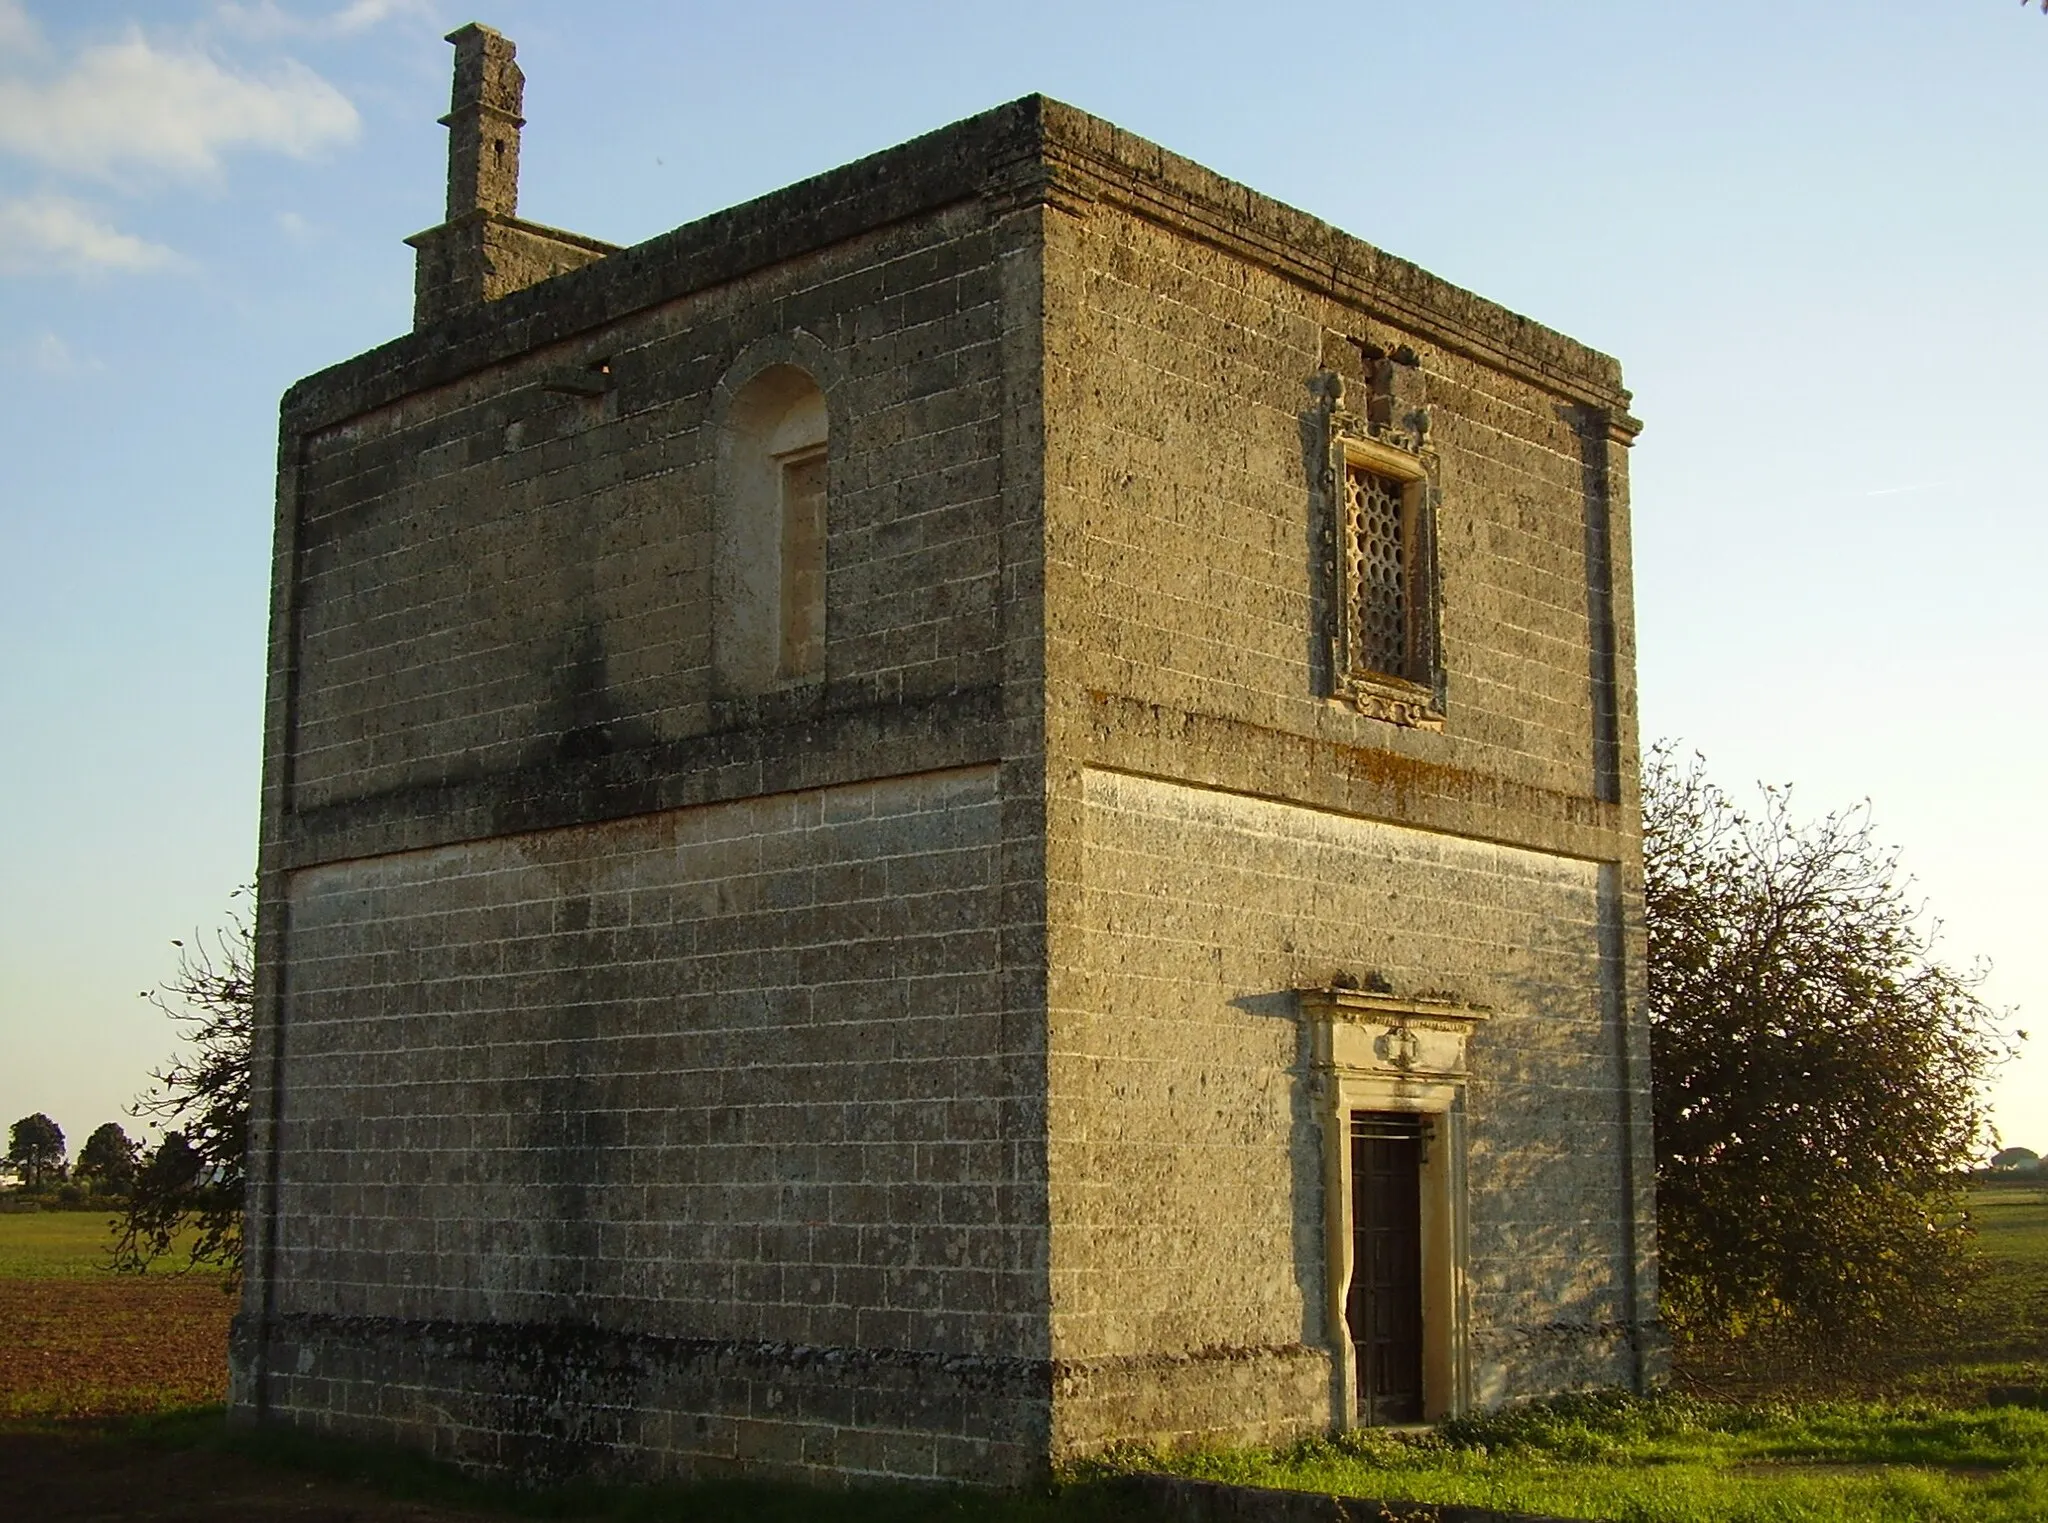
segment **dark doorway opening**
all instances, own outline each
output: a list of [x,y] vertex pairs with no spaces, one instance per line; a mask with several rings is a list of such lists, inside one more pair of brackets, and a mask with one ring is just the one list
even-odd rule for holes
[[1352,1276],[1346,1302],[1346,1317],[1354,1350],[1359,1421],[1366,1425],[1420,1422],[1424,1418],[1421,1246],[1421,1175],[1425,1119],[1414,1115],[1359,1111],[1351,1116],[1352,1216]]

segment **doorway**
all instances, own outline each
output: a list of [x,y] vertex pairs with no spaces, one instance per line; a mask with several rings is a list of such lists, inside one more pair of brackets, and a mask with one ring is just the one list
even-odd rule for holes
[[1417,1114],[1353,1111],[1350,1117],[1352,1273],[1345,1309],[1355,1363],[1358,1423],[1372,1425],[1422,1422],[1425,1416],[1424,1365],[1422,1176],[1427,1118]]

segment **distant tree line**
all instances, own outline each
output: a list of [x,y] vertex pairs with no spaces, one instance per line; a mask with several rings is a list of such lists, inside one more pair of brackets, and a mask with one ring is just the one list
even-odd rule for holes
[[[131,1114],[164,1126],[157,1145],[147,1148],[111,1121],[92,1132],[75,1163],[67,1166],[65,1138],[54,1119],[40,1113],[20,1119],[10,1130],[7,1164],[37,1203],[112,1206],[112,1268],[138,1274],[168,1261],[222,1267],[229,1292],[239,1288],[253,985],[253,919],[232,905],[227,923],[211,945],[173,940],[179,954],[177,972],[165,985],[141,995],[173,1021],[185,1043],[184,1052],[150,1073],[151,1087],[132,1104]],[[233,897],[245,900],[253,892],[245,887]]]
[[116,1122],[106,1122],[92,1132],[74,1162],[68,1160],[66,1140],[59,1124],[40,1111],[15,1121],[10,1127],[5,1163],[19,1181],[20,1191],[29,1196],[48,1196],[53,1204],[83,1203],[96,1198],[123,1196],[129,1191],[146,1151]]

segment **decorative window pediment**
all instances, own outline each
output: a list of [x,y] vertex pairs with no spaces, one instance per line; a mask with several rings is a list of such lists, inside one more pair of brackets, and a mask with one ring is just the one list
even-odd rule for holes
[[1462,1083],[1468,1073],[1468,1039],[1491,1013],[1484,1008],[1459,1003],[1448,997],[1407,997],[1336,987],[1297,990],[1303,1010],[1311,1021],[1313,1061],[1318,1070],[1363,1078]]
[[1439,651],[1438,586],[1435,547],[1437,457],[1426,441],[1427,413],[1416,412],[1411,429],[1373,419],[1369,397],[1354,411],[1344,378],[1332,372],[1322,378],[1326,407],[1326,562],[1330,583],[1331,697],[1377,719],[1434,729],[1443,723],[1443,681]]

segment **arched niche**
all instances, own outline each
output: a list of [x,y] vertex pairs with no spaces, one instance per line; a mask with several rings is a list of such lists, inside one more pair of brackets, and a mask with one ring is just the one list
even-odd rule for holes
[[720,426],[713,583],[713,673],[721,696],[746,696],[823,680],[825,667],[826,515],[829,422],[826,396],[809,372],[792,362],[763,367],[732,392]]

